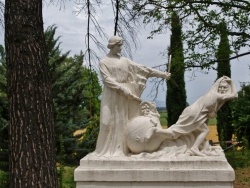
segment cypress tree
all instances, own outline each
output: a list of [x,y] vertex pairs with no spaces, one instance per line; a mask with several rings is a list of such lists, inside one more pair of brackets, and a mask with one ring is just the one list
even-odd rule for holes
[[182,31],[182,26],[179,17],[176,13],[177,12],[173,12],[172,17],[171,23],[171,27],[172,35],[171,34],[169,53],[172,57],[171,64],[171,79],[167,81],[167,93],[166,102],[168,117],[168,126],[169,126],[175,123],[186,106],[186,95],[185,84],[184,75],[185,71],[184,56],[183,52]]
[[[217,72],[217,78],[221,78],[224,74],[226,76],[231,77],[231,73],[230,60],[229,61],[230,55],[230,47],[227,32],[226,34],[227,28],[227,27],[223,21],[220,25],[220,41],[216,55],[217,61],[218,61]],[[218,112],[217,115],[217,129],[220,141],[230,141],[232,138],[233,131],[232,120],[232,111],[230,106],[230,102],[226,102]]]

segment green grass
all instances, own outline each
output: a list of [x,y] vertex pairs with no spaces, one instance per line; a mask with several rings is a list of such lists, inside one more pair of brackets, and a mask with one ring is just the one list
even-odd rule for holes
[[217,121],[216,117],[214,118],[210,118],[208,122],[208,125],[217,125]]
[[227,151],[225,152],[226,156],[227,159],[230,164],[234,169],[241,168],[250,167],[250,150],[248,150],[244,148],[240,150],[235,150],[237,149],[233,148],[229,151]]
[[[62,183],[61,187],[59,186],[59,188],[71,188],[75,188],[76,184],[75,186],[74,177],[74,171],[75,167],[65,166],[64,166],[62,170]],[[59,180],[60,182],[60,177]],[[60,185],[60,183],[58,184]]]
[[234,169],[235,171],[235,175],[236,177],[234,187],[237,188],[249,188],[250,186],[250,150],[245,148],[241,149],[242,150],[237,150],[234,148],[233,148],[229,151],[225,152],[227,160]]
[[0,187],[3,188],[7,188],[8,186],[8,174],[5,172],[0,170]]
[[159,112],[160,114],[160,122],[162,126],[167,126],[168,125],[167,118],[167,112],[165,111]]

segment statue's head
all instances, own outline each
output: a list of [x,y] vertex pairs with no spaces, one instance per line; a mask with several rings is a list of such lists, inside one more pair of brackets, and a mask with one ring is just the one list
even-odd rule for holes
[[230,88],[230,87],[229,83],[225,80],[221,80],[221,82],[219,84],[218,88],[218,92],[222,94],[228,93],[228,92]]
[[117,45],[122,45],[123,43],[123,39],[121,37],[117,36],[113,36],[109,39],[108,44],[108,46],[106,46],[110,49],[112,49],[115,45],[119,44]]

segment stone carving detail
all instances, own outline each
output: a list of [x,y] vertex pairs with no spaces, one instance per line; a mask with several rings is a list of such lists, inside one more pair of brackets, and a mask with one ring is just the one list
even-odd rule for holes
[[142,152],[152,152],[157,150],[160,146],[162,142],[165,138],[163,137],[159,137],[155,132],[161,128],[160,120],[159,119],[160,115],[156,109],[156,107],[154,103],[144,101],[144,102],[141,103],[141,115],[134,118],[132,120],[128,122],[126,134],[126,142],[129,149],[132,153],[137,154],[141,153]]
[[149,77],[159,77],[169,79],[171,74],[167,72],[162,72],[158,70],[146,67],[136,63],[120,55],[122,43],[122,38],[115,36],[110,38],[108,46],[110,52],[101,61],[99,66],[104,85],[101,104],[100,129],[96,149],[91,155],[109,157],[113,156],[126,157],[140,157],[151,158],[187,156],[211,156],[221,155],[221,149],[217,147],[212,147],[205,139],[208,133],[207,121],[209,117],[214,117],[217,112],[225,102],[237,97],[237,92],[232,80],[228,77],[224,76],[218,79],[207,93],[185,109],[180,116],[177,122],[168,129],[162,129],[159,119],[160,116],[154,103],[145,101],[141,101],[140,96],[145,87],[146,82]]

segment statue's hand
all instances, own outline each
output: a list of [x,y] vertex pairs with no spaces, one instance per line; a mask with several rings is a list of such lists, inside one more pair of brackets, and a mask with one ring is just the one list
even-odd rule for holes
[[164,73],[166,74],[166,77],[165,77],[168,81],[170,79],[171,75],[172,74],[168,72]]
[[124,95],[129,97],[140,102],[141,102],[141,99],[135,95],[133,94],[132,93],[129,89],[125,87],[121,87],[120,90],[123,94]]
[[138,97],[135,95],[131,93],[129,96],[133,98],[133,99],[138,101],[141,102],[142,100]]
[[131,95],[131,92],[128,88],[122,87],[120,89],[123,94],[127,96]]

